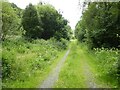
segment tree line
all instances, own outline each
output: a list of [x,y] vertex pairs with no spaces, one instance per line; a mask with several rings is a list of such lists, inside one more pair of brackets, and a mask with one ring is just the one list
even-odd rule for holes
[[40,2],[36,5],[32,5],[31,3],[24,9],[22,9],[18,7],[13,3],[9,3],[8,1],[4,0],[2,2],[2,23],[3,21],[2,30],[1,39],[4,40],[8,37],[6,36],[14,35],[18,35],[20,34],[26,38],[31,39],[41,39],[41,38],[46,40],[51,38],[53,37],[58,40],[62,40],[60,39],[63,38],[67,40],[70,40],[72,32],[71,33],[71,28],[68,24],[68,22],[61,14],[61,12],[59,12],[51,5]]
[[120,2],[89,2],[91,3],[87,3],[87,8],[85,7],[87,9],[84,9],[83,14],[80,21],[77,23],[75,31],[75,37],[81,42],[86,42],[89,46],[90,48],[99,47],[105,47],[109,48],[113,47],[120,48]]

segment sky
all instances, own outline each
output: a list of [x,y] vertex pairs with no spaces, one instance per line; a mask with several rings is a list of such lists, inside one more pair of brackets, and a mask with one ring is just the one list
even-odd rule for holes
[[52,5],[57,9],[55,10],[59,10],[63,12],[62,13],[63,17],[69,21],[69,24],[74,31],[75,27],[75,26],[80,19],[80,17],[82,14],[81,15],[81,10],[79,4],[79,0],[9,0],[9,2],[15,3],[17,6],[23,9],[28,5],[30,4],[28,3],[33,3],[31,4],[35,5],[39,2],[42,1],[48,3]]

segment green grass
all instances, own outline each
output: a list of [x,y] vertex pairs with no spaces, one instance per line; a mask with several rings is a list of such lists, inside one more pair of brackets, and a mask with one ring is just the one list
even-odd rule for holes
[[62,46],[62,42],[58,42],[54,40],[38,40],[28,41],[21,38],[22,39],[8,40],[7,40],[3,42],[2,53],[2,70],[3,76],[2,80],[3,82],[2,87],[5,88],[34,88],[38,87],[47,76],[48,74],[51,70],[65,53],[65,50],[62,50],[66,47],[64,46]]
[[99,64],[96,65],[97,72],[98,71],[99,71],[98,73],[98,77],[99,81],[103,82],[101,81],[103,81],[112,87],[115,88],[119,87],[118,84],[118,79],[117,75],[119,74],[117,74],[118,68],[117,70],[118,66],[119,61],[118,63],[119,56],[119,52],[118,54],[119,50],[117,49],[112,49],[103,48],[99,49],[94,49],[94,51],[92,52],[95,52],[90,55],[95,56],[94,62]]
[[39,88],[39,87],[44,79],[48,76],[49,72],[55,67],[57,63],[61,58],[62,57],[64,56],[65,52],[64,50],[63,52],[59,52],[59,54],[58,58],[55,59],[53,63],[52,61],[52,65],[46,66],[47,67],[42,70],[36,70],[34,76],[33,74],[30,78],[26,78],[27,80],[23,81],[25,82],[17,81],[9,81],[6,83],[5,84],[13,88]]
[[82,65],[81,67],[82,61],[81,63],[79,54],[80,53],[79,49],[75,46],[73,45],[75,45],[74,42],[71,44],[71,49],[67,59],[61,71],[59,76],[59,80],[57,82],[55,86],[57,88],[72,88],[81,87],[85,87],[85,82],[84,84],[85,81],[84,74],[79,72],[83,72],[82,67],[81,69]]
[[[73,41],[71,44],[71,48],[70,52],[62,69],[60,73],[59,78],[57,82],[54,87],[57,88],[90,88],[89,84],[88,86],[89,81],[93,79],[94,81],[92,82],[96,83],[96,87],[99,88],[115,88],[117,84],[117,80],[112,77],[111,76],[111,80],[109,77],[110,80],[108,80],[108,78],[110,75],[106,74],[103,74],[103,69],[107,70],[109,70],[109,66],[110,68],[113,67],[110,62],[109,64],[108,62],[108,65],[103,67],[102,69],[102,64],[100,63],[99,63],[97,58],[105,58],[105,56],[101,56],[97,57],[98,56],[94,54],[96,52],[91,50],[88,51],[88,49],[86,45],[84,44],[76,44],[76,41]],[[114,56],[115,57],[116,57],[114,53],[112,53],[112,56],[111,56],[108,54],[109,52],[110,51],[106,51],[108,52],[106,55],[109,55],[106,59],[105,59],[106,61],[108,57],[110,58]],[[88,75],[91,74],[92,74],[92,76]],[[113,60],[112,62],[114,62]],[[101,67],[99,67],[100,65]],[[106,77],[103,77],[104,76]]]
[[[44,41],[46,40],[39,40],[27,41],[22,38],[21,39],[7,40],[3,42],[3,47],[0,47],[0,51],[2,51],[2,66],[3,76],[2,80],[3,84],[2,83],[3,88],[34,88],[39,87],[43,80],[47,77],[49,73],[57,64],[63,57],[65,53],[66,52],[64,43],[59,42],[52,40]],[[94,77],[94,82],[99,86],[97,87],[103,88],[107,87],[108,88],[113,88],[118,87],[117,84],[117,79],[116,75],[117,71],[117,62],[119,54],[119,50],[114,49],[108,50],[110,49],[103,49],[105,48],[99,49],[89,50],[86,45],[81,43],[77,44],[76,40],[73,40],[69,46],[71,49],[69,54],[64,64],[60,73],[59,78],[57,82],[54,87],[59,88],[89,88],[88,81],[91,80],[90,78]],[[89,73],[92,73],[92,76],[89,76]]]

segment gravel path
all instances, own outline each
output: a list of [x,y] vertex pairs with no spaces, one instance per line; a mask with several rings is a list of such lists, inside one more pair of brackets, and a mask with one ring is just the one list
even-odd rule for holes
[[90,66],[86,63],[85,62],[83,69],[86,80],[86,83],[87,87],[92,88],[98,88],[99,87],[95,82],[95,78],[93,74],[90,69]]
[[58,78],[60,70],[66,59],[66,58],[68,55],[70,51],[70,49],[69,49],[64,56],[63,59],[60,60],[56,67],[57,68],[54,68],[50,74],[48,76],[43,82],[40,87],[41,88],[50,88],[54,85]]

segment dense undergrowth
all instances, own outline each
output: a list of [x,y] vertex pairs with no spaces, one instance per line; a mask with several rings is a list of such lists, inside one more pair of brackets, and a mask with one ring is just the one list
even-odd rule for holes
[[[28,81],[34,77],[39,71],[41,75],[43,72],[44,74],[45,69],[53,63],[55,59],[59,57],[60,52],[67,48],[67,41],[63,39],[62,38],[61,42],[54,40],[56,39],[44,40],[43,39],[33,40],[29,41],[22,38],[18,38],[20,39],[8,40],[6,40],[2,42],[2,79],[3,85],[2,83],[3,88],[14,87],[32,87],[30,86],[26,86],[25,83],[27,81]],[[21,86],[20,84],[21,82],[22,84]],[[16,84],[17,82],[18,84]],[[39,76],[40,78],[40,75]],[[20,86],[17,86],[18,85]]]
[[108,83],[112,85],[116,88],[119,87],[118,80],[120,76],[119,72],[118,71],[118,65],[119,67],[118,63],[120,54],[119,55],[119,50],[114,48],[113,49],[101,48],[100,49],[96,48],[95,50],[94,48],[94,55],[96,59],[97,65],[98,67],[96,68],[100,71],[99,78],[100,76],[102,80],[103,79],[106,83]]
[[83,49],[93,57],[93,59],[92,59],[95,65],[94,67],[96,68],[96,71],[98,71],[98,74],[96,75],[98,79],[102,82],[102,81],[108,84],[109,85],[111,85],[111,87],[116,88],[120,87],[119,83],[120,77],[119,66],[120,68],[119,64],[120,56],[120,50],[116,48],[112,48],[110,49],[102,47],[103,48],[93,48],[92,50],[87,47],[88,46],[83,43],[80,43]]

